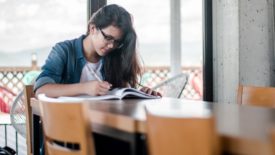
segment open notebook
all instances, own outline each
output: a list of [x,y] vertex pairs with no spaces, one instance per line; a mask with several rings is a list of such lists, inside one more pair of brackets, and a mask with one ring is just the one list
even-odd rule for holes
[[116,88],[110,91],[109,91],[107,95],[99,96],[95,96],[83,95],[70,97],[68,96],[63,96],[56,98],[50,98],[46,96],[44,95],[46,94],[40,94],[38,97],[39,99],[50,100],[57,102],[60,101],[62,102],[67,101],[76,102],[74,101],[93,100],[108,100],[115,99],[132,98],[151,99],[157,99],[161,97],[157,96],[149,95],[143,92],[133,88]]

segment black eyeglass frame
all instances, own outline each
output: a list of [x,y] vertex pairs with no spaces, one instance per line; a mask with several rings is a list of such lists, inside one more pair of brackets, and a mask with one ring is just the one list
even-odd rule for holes
[[107,36],[109,35],[105,34],[104,30],[103,32],[101,28],[99,28],[100,31],[105,41],[106,39],[107,43],[112,43],[114,47],[114,48],[118,49],[122,48],[124,44],[123,44],[121,40],[117,40],[112,37],[113,36]]

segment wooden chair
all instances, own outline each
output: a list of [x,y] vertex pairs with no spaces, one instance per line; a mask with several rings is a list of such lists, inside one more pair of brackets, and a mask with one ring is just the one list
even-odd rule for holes
[[24,88],[24,101],[25,105],[26,119],[26,133],[27,149],[27,153],[28,155],[32,155],[33,154],[32,149],[32,111],[30,103],[30,99],[35,96],[33,90],[33,85],[25,85]]
[[271,151],[272,153],[270,154],[275,155],[275,127],[272,127],[270,131],[271,147]]
[[[45,143],[45,152],[50,155],[91,155],[95,154],[94,151],[94,146],[93,144],[91,130],[87,115],[87,108],[88,110],[87,104],[75,103],[57,103],[46,101],[39,100],[40,109],[42,116],[42,121],[44,133]],[[71,147],[67,146],[71,145]]]
[[176,117],[172,115],[166,115],[164,111],[165,107],[162,108],[161,112],[153,112],[157,110],[154,106],[150,107],[146,106],[147,122],[147,130],[149,149],[150,155],[192,155],[215,155],[219,154],[218,135],[216,132],[213,116],[193,117],[186,116],[180,117]]
[[262,87],[248,86],[244,86],[240,85],[238,89],[237,103],[240,104],[260,106],[271,107],[275,107],[275,88],[269,87]]

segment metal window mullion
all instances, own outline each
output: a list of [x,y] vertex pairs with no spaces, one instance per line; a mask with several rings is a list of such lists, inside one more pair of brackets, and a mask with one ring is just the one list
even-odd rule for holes
[[203,0],[203,26],[204,24],[203,29],[203,100],[206,101],[213,101],[213,32],[212,13],[212,0]]
[[89,20],[92,14],[98,10],[98,9],[107,4],[107,0],[87,0],[87,14],[88,14],[87,16],[88,20]]

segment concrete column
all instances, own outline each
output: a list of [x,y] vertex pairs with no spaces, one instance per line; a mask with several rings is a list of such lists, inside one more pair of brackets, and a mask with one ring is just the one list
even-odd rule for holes
[[238,4],[239,0],[213,0],[213,71],[214,77],[213,75],[214,81],[213,79],[214,87],[214,101],[219,101],[227,103],[229,102],[233,102],[236,97],[236,94],[239,76],[239,29],[238,8]]
[[274,44],[273,33],[274,23],[273,4],[273,0],[250,0],[248,1],[240,1],[240,16],[239,14],[240,21],[239,26],[240,24],[240,58],[240,83],[245,85],[268,86],[274,86]]
[[172,76],[177,74],[181,72],[181,15],[180,8],[181,8],[180,4],[180,0],[171,0],[170,3],[170,20],[171,37],[171,41],[170,46],[171,44],[170,51],[171,55],[170,56],[170,60],[171,66],[170,64],[171,70],[171,74]]
[[214,100],[217,101],[227,103],[236,103],[238,84],[261,86],[274,86],[274,32],[273,34],[274,24],[273,0],[240,0],[213,0],[213,44],[214,52],[213,50],[214,78]]

